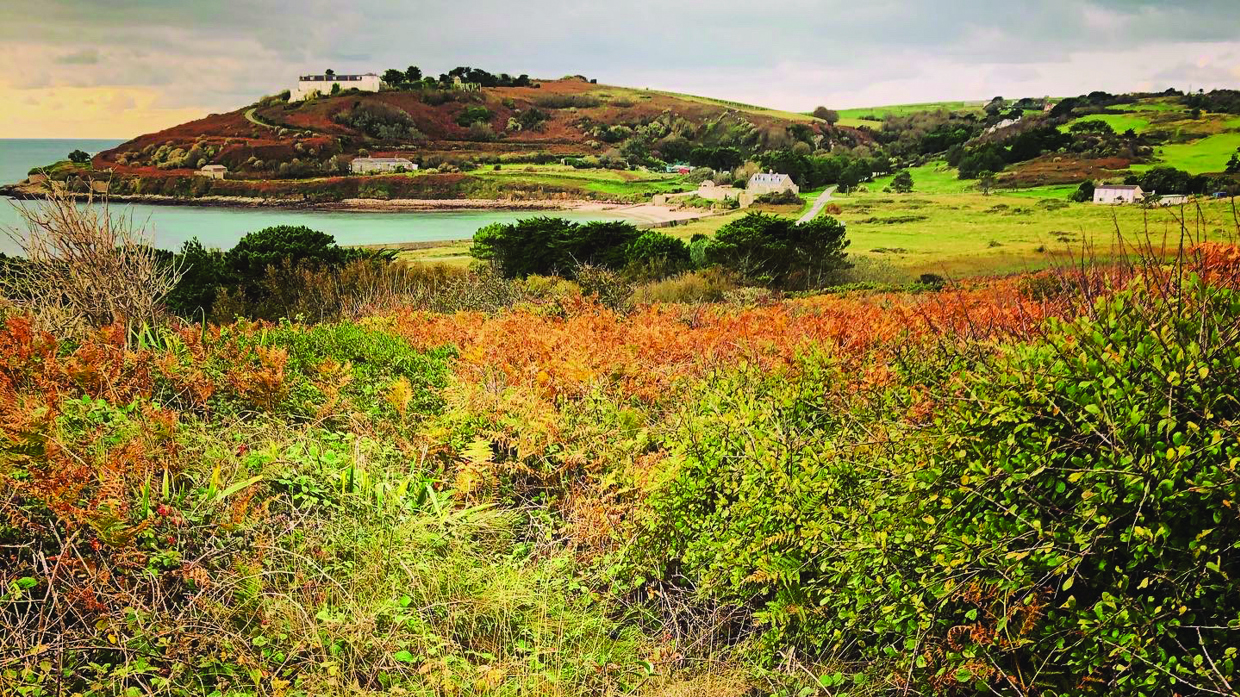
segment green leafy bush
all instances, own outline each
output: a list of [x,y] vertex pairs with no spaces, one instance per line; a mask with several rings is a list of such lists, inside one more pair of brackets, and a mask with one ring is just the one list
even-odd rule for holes
[[279,225],[246,234],[232,249],[224,254],[224,264],[230,279],[252,297],[262,295],[261,283],[268,267],[276,265],[285,260],[296,262],[310,262],[327,266],[343,264],[352,255],[349,251],[337,245],[333,236],[304,226]]
[[592,265],[614,270],[622,269],[627,263],[626,249],[643,234],[633,224],[622,221],[594,221],[581,224],[564,219],[541,216],[524,219],[510,224],[492,224],[481,229],[475,234],[471,253],[475,258],[495,262],[507,278],[525,277],[532,274],[572,276],[579,265]]
[[686,266],[690,261],[688,245],[682,240],[660,232],[651,230],[644,233],[630,244],[625,252],[629,264],[643,264],[655,262],[661,262],[672,265]]
[[490,120],[492,116],[492,112],[484,106],[471,105],[465,107],[456,117],[456,124],[463,127],[468,127],[475,123],[486,122]]
[[[931,356],[906,364],[903,379],[859,406],[854,395],[836,393],[829,364],[809,360],[797,382],[747,373],[719,377],[703,391],[671,442],[673,464],[652,491],[630,558],[639,583],[693,587],[704,600],[746,610],[760,632],[759,657],[768,661],[789,651],[827,663],[848,662],[923,694],[1057,694],[1129,695],[1226,693],[1236,679],[1234,638],[1240,619],[1237,497],[1240,493],[1240,444],[1235,427],[1240,389],[1240,293],[1190,279],[1181,287],[1154,284],[1100,301],[1085,318],[1052,325],[1040,339],[1006,350],[995,361]],[[931,425],[890,418],[910,411],[927,388],[940,395],[944,407]]]
[[716,234],[707,251],[709,261],[736,271],[746,278],[773,286],[802,288],[820,285],[834,272],[847,266],[845,249],[847,244],[844,225],[831,216],[822,216],[798,225],[793,219],[753,212],[722,227]]

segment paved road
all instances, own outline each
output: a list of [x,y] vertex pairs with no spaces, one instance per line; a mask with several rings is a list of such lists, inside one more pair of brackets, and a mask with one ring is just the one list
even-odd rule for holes
[[822,210],[829,201],[832,193],[836,190],[837,186],[831,186],[822,192],[816,200],[812,208],[801,217],[796,223],[799,224],[807,222],[815,218]]

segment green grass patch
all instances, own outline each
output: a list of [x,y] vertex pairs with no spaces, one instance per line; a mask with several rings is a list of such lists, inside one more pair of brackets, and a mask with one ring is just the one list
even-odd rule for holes
[[1060,127],[1060,131],[1068,131],[1072,124],[1088,121],[1101,121],[1106,123],[1117,133],[1122,133],[1130,129],[1139,134],[1150,128],[1150,120],[1140,116],[1125,114],[1096,114],[1080,117]]
[[944,101],[937,102],[869,107],[837,110],[842,119],[849,118],[859,119],[873,117],[882,118],[889,115],[905,116],[921,112],[942,110],[957,111],[980,112],[985,102],[981,101]]
[[1184,144],[1172,144],[1159,147],[1155,150],[1156,163],[1135,165],[1130,169],[1140,172],[1161,165],[1174,167],[1195,174],[1222,172],[1230,156],[1240,148],[1240,132],[1224,132]]

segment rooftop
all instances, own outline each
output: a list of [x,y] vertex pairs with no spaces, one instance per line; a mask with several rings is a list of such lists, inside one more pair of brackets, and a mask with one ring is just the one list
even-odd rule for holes
[[378,163],[412,163],[409,159],[405,158],[391,157],[359,157],[354,159],[354,161]]
[[311,75],[302,75],[298,77],[299,81],[308,81],[312,82],[319,81],[331,81],[335,82],[344,81],[359,81],[366,77],[377,77],[376,73],[368,73],[364,74],[340,75],[327,75],[323,74]]
[[1135,190],[1141,188],[1137,185],[1100,185],[1095,188],[1098,189],[1126,190]]

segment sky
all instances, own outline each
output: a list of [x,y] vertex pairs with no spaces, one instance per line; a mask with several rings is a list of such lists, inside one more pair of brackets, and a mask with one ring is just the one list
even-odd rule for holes
[[632,0],[604,2],[589,0],[350,0],[5,0],[0,26],[0,138],[127,138],[240,106],[294,86],[297,74],[323,71],[364,72],[415,65],[434,75],[461,65],[546,79],[581,73],[602,83],[697,94],[795,111],[937,101],[1074,95],[1093,91],[1240,88],[1240,0],[1025,0],[1019,3],[990,0]]

